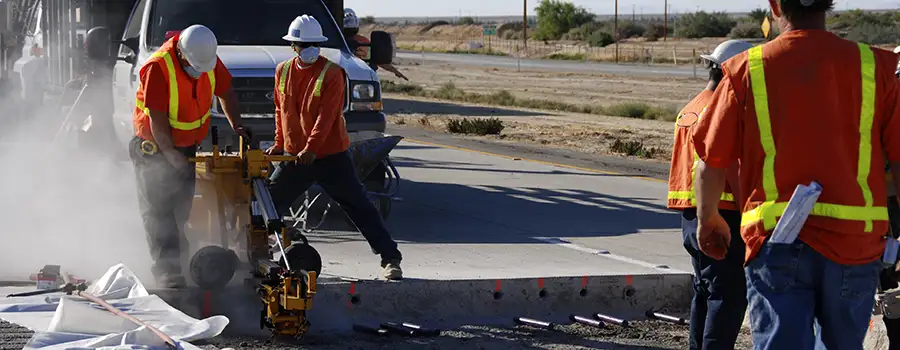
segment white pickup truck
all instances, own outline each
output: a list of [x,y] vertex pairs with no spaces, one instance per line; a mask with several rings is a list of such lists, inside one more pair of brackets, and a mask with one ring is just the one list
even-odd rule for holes
[[[389,34],[383,32],[373,33],[371,46],[372,58],[368,63],[354,56],[342,34],[340,25],[332,15],[343,3],[326,0],[136,0],[125,28],[114,71],[113,94],[115,107],[114,120],[117,137],[124,147],[134,134],[132,119],[140,67],[166,40],[167,35],[195,24],[202,24],[212,29],[219,41],[218,55],[233,76],[233,85],[238,95],[245,124],[252,129],[254,138],[264,148],[274,140],[274,81],[276,64],[294,57],[294,53],[283,39],[289,25],[295,17],[305,14],[315,17],[321,24],[328,40],[323,46],[322,55],[343,68],[348,78],[348,92],[344,115],[352,141],[383,136],[386,120],[382,110],[381,88],[377,73],[369,66],[388,63],[393,59],[393,44]],[[213,126],[218,126],[222,145],[237,145],[237,141],[217,103],[214,103],[211,121]],[[384,169],[379,169],[363,182],[376,185],[384,182]],[[209,149],[209,136],[202,148]]]

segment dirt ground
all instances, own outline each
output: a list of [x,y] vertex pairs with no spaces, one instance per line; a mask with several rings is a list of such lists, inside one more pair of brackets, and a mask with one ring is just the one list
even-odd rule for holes
[[[617,140],[643,142],[645,147],[659,149],[653,158],[662,162],[670,159],[673,126],[671,122],[584,114],[475,105],[410,97],[398,94],[385,94],[385,108],[391,123],[418,126],[435,131],[446,131],[446,121],[452,118],[497,118],[503,120],[505,128],[498,136],[484,136],[499,142],[522,142],[541,146],[567,149],[592,154],[611,155],[610,146]],[[456,66],[428,61],[424,63],[400,59],[396,65],[410,80],[409,84],[416,84],[428,89],[437,89],[450,82],[466,92],[489,94],[505,89],[518,98],[558,101],[577,104],[606,106],[624,102],[641,102],[678,110],[706,85],[702,79],[674,77],[638,77],[583,73],[566,73],[530,70],[521,72],[511,69]],[[383,80],[403,82],[391,74],[378,70]]]

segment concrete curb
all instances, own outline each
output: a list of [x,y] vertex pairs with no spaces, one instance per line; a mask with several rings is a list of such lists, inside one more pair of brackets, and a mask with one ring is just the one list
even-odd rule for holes
[[[514,317],[529,317],[567,324],[570,313],[588,316],[597,312],[628,319],[645,319],[644,312],[653,309],[682,314],[688,312],[692,293],[691,274],[654,274],[645,275],[526,278],[517,279],[427,280],[410,279],[397,282],[371,281],[321,280],[310,313],[311,333],[350,333],[354,323],[376,325],[387,321],[416,323],[431,328],[451,329],[464,325],[511,325]],[[196,318],[203,318],[215,315],[225,315],[231,320],[227,332],[236,334],[269,335],[259,324],[261,304],[253,291],[248,287],[235,286],[215,293],[191,289],[178,291],[166,290],[151,291],[175,307]]]

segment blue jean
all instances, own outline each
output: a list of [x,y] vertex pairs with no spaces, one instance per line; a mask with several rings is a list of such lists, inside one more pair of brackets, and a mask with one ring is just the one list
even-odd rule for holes
[[696,209],[686,209],[682,215],[682,223],[684,247],[691,256],[694,276],[694,296],[692,301],[689,345],[691,350],[700,350],[733,349],[741,328],[747,306],[746,285],[743,269],[745,246],[740,234],[741,213],[734,211],[719,211],[731,228],[731,244],[724,260],[717,260],[707,256],[700,251],[696,235],[697,224],[696,217]]
[[842,265],[829,260],[801,241],[790,244],[773,244],[766,241],[756,257],[746,264],[746,272],[752,336],[755,349],[862,349],[874,304],[874,298],[881,268],[880,260],[860,265]]

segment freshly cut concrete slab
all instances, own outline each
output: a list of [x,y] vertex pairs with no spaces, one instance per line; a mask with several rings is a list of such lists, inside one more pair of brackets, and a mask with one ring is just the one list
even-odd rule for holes
[[[447,280],[409,279],[396,282],[370,281],[354,281],[327,279],[320,281],[309,316],[312,324],[311,333],[350,333],[354,324],[377,325],[382,322],[407,322],[444,329],[449,329],[465,325],[511,325],[514,317],[529,317],[548,321],[566,323],[571,314],[589,316],[598,312],[626,319],[644,319],[644,311],[664,309],[684,315],[690,298],[690,275],[676,274],[657,274],[653,275],[628,275],[530,278]],[[155,290],[151,291],[189,315],[196,317],[205,317],[218,314],[228,316],[231,322],[227,331],[234,334],[267,335],[267,331],[259,329],[262,305],[252,288],[241,286],[232,286],[219,292],[205,292],[195,289],[175,291],[171,290]]]

